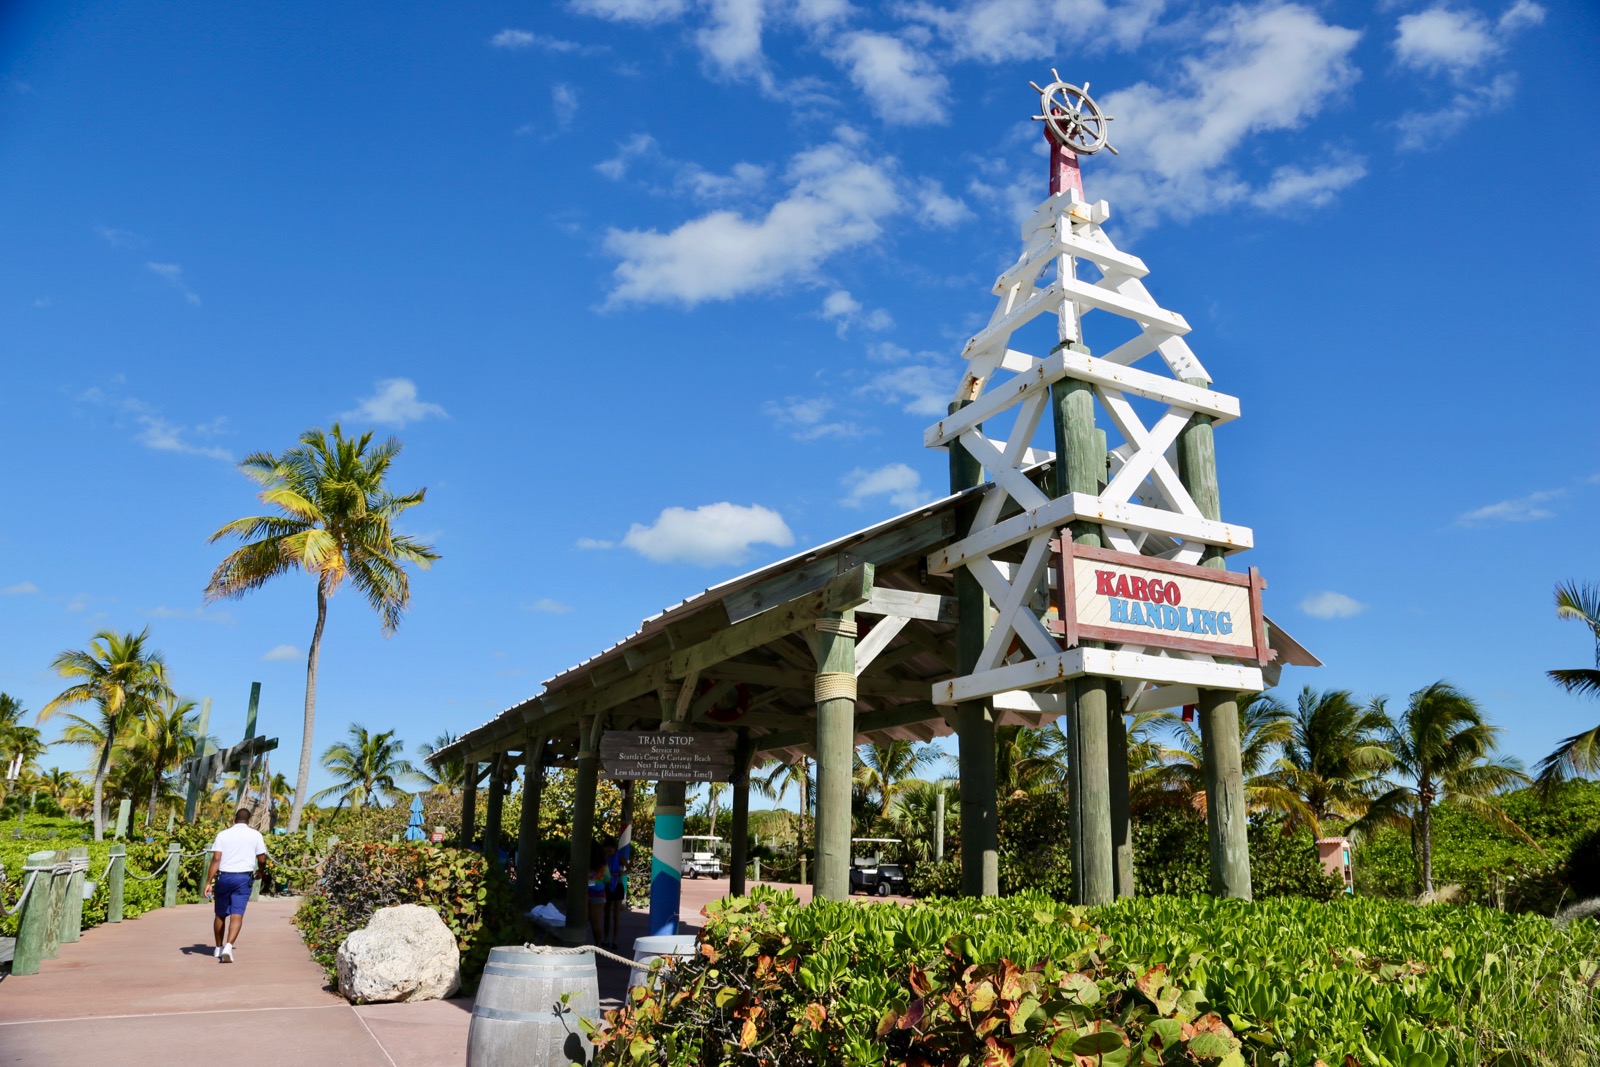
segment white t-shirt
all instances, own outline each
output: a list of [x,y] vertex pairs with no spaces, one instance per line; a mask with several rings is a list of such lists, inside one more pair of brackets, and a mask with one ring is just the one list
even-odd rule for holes
[[219,873],[246,873],[256,869],[258,856],[267,855],[267,850],[263,836],[246,823],[237,823],[218,833],[209,850],[221,853]]

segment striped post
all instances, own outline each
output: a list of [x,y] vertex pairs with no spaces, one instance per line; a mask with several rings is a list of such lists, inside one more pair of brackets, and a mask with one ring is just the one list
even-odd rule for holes
[[181,862],[180,858],[181,848],[177,843],[170,843],[168,849],[165,886],[163,901],[163,908],[176,907],[177,899],[179,874]]
[[[54,861],[54,852],[44,851],[29,854],[23,867],[23,883],[26,894],[21,903],[12,969],[12,976],[32,975],[39,972],[47,935],[46,928],[50,913],[49,884]],[[27,888],[30,876],[33,880],[32,888]]]
[[680,782],[658,782],[656,788],[657,799],[652,847],[648,933],[653,936],[677,934],[681,895],[682,861],[682,842],[685,801],[685,784]]
[[62,943],[74,943],[80,940],[82,927],[83,893],[88,867],[88,847],[78,847],[68,850],[71,864],[71,873],[67,875],[59,937]]
[[120,843],[112,845],[110,852],[110,860],[106,876],[107,884],[107,922],[112,923],[119,923],[123,920],[126,855],[126,846]]

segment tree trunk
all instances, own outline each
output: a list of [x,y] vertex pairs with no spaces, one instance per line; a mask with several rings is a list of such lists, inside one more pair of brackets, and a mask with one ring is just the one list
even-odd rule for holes
[[319,577],[317,588],[317,619],[308,655],[307,680],[305,695],[302,746],[298,768],[295,792],[288,828],[289,833],[298,832],[305,799],[309,794],[309,781],[312,759],[318,661],[327,608],[326,578]]
[[1431,805],[1425,797],[1419,800],[1418,822],[1424,897],[1431,899],[1434,890],[1431,861]]
[[102,749],[93,784],[94,824],[94,841],[103,841],[105,834],[105,816],[103,798],[103,789],[106,776],[111,748],[114,741],[116,723],[115,719],[107,725],[111,728]]
[[158,791],[160,783],[160,775],[153,773],[147,808],[145,824],[147,828],[152,827],[155,814],[155,810],[158,799]]

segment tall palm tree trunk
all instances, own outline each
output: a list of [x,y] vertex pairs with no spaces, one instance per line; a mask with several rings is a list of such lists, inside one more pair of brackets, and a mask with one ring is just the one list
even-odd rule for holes
[[1432,787],[1430,782],[1425,779],[1419,784],[1418,829],[1424,895],[1431,899],[1434,889],[1432,867],[1431,826]]
[[93,783],[94,827],[94,840],[98,842],[103,840],[105,835],[105,817],[103,795],[110,753],[115,733],[115,722],[109,724],[112,728],[102,748]]
[[305,697],[302,744],[294,799],[288,826],[288,833],[298,832],[305,798],[309,795],[309,779],[312,761],[318,662],[327,609],[328,596],[325,578],[319,578],[317,586],[317,618],[308,656],[307,679]]

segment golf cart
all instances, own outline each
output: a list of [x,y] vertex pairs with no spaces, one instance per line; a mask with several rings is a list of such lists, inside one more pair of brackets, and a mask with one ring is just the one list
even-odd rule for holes
[[854,838],[852,842],[852,864],[849,876],[849,887],[852,894],[858,891],[882,897],[892,894],[910,896],[909,883],[902,867],[897,863],[883,861],[883,846],[901,844],[901,839]]
[[689,878],[710,877],[723,877],[726,873],[721,859],[718,853],[723,845],[722,838],[714,836],[685,835],[682,839],[682,875]]

